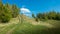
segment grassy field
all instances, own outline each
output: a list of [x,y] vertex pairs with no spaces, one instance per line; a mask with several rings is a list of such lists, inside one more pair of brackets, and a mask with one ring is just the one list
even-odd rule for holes
[[[34,22],[30,23],[30,22],[23,21],[23,23],[12,24],[0,27],[0,34],[60,34],[60,21],[50,20],[46,21]],[[51,26],[53,27],[50,27]]]

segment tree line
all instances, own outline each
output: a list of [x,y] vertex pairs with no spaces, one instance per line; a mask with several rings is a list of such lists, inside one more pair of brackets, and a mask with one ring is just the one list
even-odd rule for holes
[[5,4],[3,4],[0,0],[0,22],[4,22],[3,23],[7,22],[12,18],[14,18],[18,16],[20,9],[14,4],[11,5],[7,3]]
[[37,12],[36,17],[33,13],[32,16],[36,21],[43,20],[60,20],[60,12],[52,11],[48,11],[50,12],[42,13],[38,13]]

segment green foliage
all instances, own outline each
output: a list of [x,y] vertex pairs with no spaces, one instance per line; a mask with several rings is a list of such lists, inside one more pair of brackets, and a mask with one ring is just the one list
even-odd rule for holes
[[17,17],[19,13],[19,8],[15,5],[10,6],[7,2],[5,5],[0,1],[0,22],[4,22],[4,23],[9,21],[12,17]]
[[[47,19],[52,20],[60,20],[60,13],[55,11],[49,11],[51,12],[41,13],[37,13],[36,17],[34,18],[37,20],[49,20]],[[39,19],[36,19],[37,18]]]
[[56,20],[60,20],[60,13],[57,13],[56,18]]
[[48,18],[51,19],[55,19],[56,17],[56,12],[53,11],[48,13]]
[[1,13],[0,14],[0,18],[1,22],[8,22],[11,18],[12,16],[10,11],[9,11],[4,5],[2,9],[4,10],[0,11]]
[[38,22],[39,21],[38,18],[35,18],[35,21]]
[[32,14],[32,17],[35,18],[35,16],[36,15]]
[[16,5],[12,5],[12,15],[13,17],[17,17],[18,13],[19,15],[19,10]]
[[39,13],[35,16],[38,18],[42,18],[42,14],[40,13]]

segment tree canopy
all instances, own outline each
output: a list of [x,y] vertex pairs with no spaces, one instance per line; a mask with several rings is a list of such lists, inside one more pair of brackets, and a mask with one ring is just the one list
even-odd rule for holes
[[0,0],[0,22],[7,22],[13,17],[14,18],[18,16],[20,10],[19,9],[16,5],[13,4],[12,6],[8,4],[9,3],[3,4]]
[[35,19],[40,20],[60,20],[60,12],[52,11],[48,11],[50,12],[42,13],[37,13]]

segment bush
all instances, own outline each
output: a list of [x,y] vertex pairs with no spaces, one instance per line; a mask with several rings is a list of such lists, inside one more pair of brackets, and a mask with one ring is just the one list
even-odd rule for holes
[[38,22],[39,21],[38,18],[35,18],[35,21]]
[[5,7],[3,7],[3,12],[1,11],[2,12],[0,16],[0,17],[1,22],[5,22],[3,23],[7,22],[12,18],[11,11],[10,11]]

